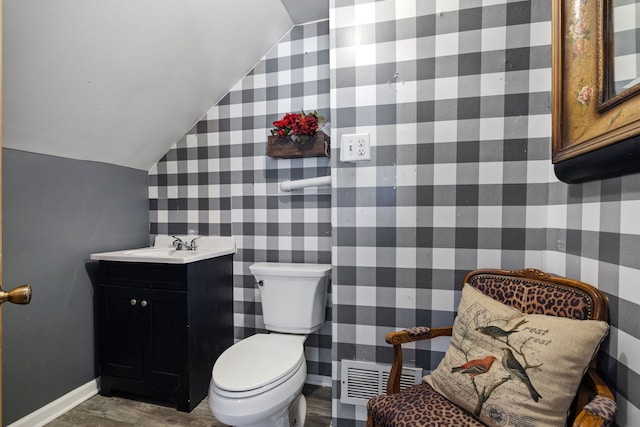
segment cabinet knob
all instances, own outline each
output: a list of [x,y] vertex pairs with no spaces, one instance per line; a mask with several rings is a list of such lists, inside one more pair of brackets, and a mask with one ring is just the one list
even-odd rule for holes
[[134,306],[137,304],[137,300],[135,299],[131,299],[130,302],[131,305]]
[[147,302],[146,300],[142,300],[140,304],[142,307],[146,307],[147,306]]

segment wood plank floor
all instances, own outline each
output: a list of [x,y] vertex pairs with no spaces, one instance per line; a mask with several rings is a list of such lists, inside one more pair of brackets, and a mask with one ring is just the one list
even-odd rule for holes
[[[105,397],[96,395],[49,423],[46,427],[76,427],[80,426],[105,427],[140,426],[146,427],[169,426],[220,427],[225,425],[216,420],[210,412],[207,397],[190,413],[179,412],[175,408],[154,402],[132,400],[119,397]],[[305,385],[303,392],[307,401],[307,410],[306,427],[326,427],[330,425],[331,419],[331,388],[309,385]]]

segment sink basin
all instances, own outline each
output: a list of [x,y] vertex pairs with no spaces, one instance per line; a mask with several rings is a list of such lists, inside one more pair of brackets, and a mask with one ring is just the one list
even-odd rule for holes
[[[236,252],[235,242],[232,237],[207,236],[203,236],[198,239],[198,248],[195,250],[176,250],[172,245],[173,237],[169,236],[157,236],[153,247],[124,250],[91,254],[90,259],[97,260],[131,262],[159,263],[184,264],[234,253]],[[190,242],[195,236],[177,236],[186,242]]]

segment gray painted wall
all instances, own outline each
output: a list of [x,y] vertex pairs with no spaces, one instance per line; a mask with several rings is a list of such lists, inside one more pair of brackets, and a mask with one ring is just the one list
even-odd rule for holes
[[94,252],[145,246],[149,244],[147,172],[113,165],[48,156],[3,148],[3,283],[6,290],[24,283],[31,283],[33,291],[32,303],[27,306],[3,305],[3,425],[9,424],[95,378],[93,319],[93,288],[88,271],[88,256]]

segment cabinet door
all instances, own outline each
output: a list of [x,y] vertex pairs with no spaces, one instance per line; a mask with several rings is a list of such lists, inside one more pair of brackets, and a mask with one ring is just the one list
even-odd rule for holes
[[135,289],[109,286],[98,286],[98,319],[100,331],[99,340],[101,374],[138,379],[142,377],[142,343],[141,294],[140,290]]
[[187,315],[187,293],[179,291],[151,290],[145,290],[143,294],[144,308],[143,324],[144,360],[144,377],[146,381],[171,385],[177,385],[180,377],[186,377],[187,367],[187,356],[188,352],[187,345],[188,324]]

